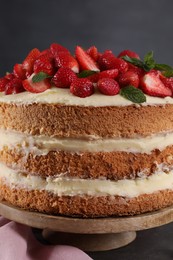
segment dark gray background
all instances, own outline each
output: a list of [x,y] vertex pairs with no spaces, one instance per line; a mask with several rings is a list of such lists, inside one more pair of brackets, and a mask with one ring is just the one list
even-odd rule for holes
[[106,49],[112,49],[116,55],[123,49],[131,49],[139,53],[142,57],[148,51],[153,50],[156,58],[158,62],[173,65],[172,58],[172,49],[173,35],[172,31],[173,19],[173,1],[171,0],[111,0],[89,0],[85,1],[75,0],[52,0],[46,1],[30,0],[0,0],[0,76],[7,71],[12,70],[13,64],[22,62],[30,49],[36,47],[42,50],[46,48],[53,42],[57,42],[67,47],[73,52],[76,44],[86,47],[95,44],[101,52]]

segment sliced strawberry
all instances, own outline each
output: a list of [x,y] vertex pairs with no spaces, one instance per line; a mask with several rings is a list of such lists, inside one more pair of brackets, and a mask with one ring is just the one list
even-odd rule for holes
[[13,79],[6,84],[5,91],[5,95],[14,94],[16,94],[24,91],[23,85],[22,84],[22,80],[17,78],[15,78]]
[[132,70],[129,70],[124,73],[120,74],[120,77],[119,75],[118,81],[121,87],[128,86],[126,85],[131,85],[137,88],[138,88],[139,84],[139,77],[137,73]]
[[0,92],[6,91],[5,90],[7,83],[8,85],[9,80],[4,77],[3,77],[1,78],[0,79]]
[[151,71],[152,72],[147,73],[141,80],[140,85],[141,83],[141,87],[143,91],[143,92],[151,96],[164,97],[168,96],[172,96],[172,92],[171,89],[164,85],[160,78],[156,73]]
[[123,50],[123,51],[119,53],[118,58],[122,57],[127,55],[128,56],[132,58],[135,58],[140,59],[139,55],[136,53],[130,50]]
[[61,67],[57,72],[52,79],[52,81],[56,87],[62,88],[66,88],[70,87],[71,83],[77,78],[76,74],[70,69],[69,68]]
[[15,64],[13,70],[13,74],[14,72],[15,77],[23,80],[26,79],[26,70],[24,69],[22,64]]
[[35,48],[31,50],[25,59],[22,64],[24,69],[26,70],[29,75],[31,75],[33,71],[33,67],[35,60],[39,57],[40,53],[40,51],[36,48]]
[[55,57],[61,52],[65,52],[69,54],[70,54],[69,50],[61,45],[56,43],[54,43],[50,45],[50,50],[53,56]]
[[82,47],[78,46],[77,45],[75,52],[76,58],[80,66],[81,70],[86,70],[99,71],[99,69],[96,63],[93,58],[92,58],[86,53]]
[[160,78],[164,85],[168,88],[172,90],[173,93],[173,77],[168,78],[162,75],[161,74]]
[[30,92],[35,93],[39,93],[43,92],[51,87],[50,81],[49,79],[45,79],[42,81],[35,83],[32,82],[32,79],[35,74],[33,73],[29,78],[23,81],[23,85],[24,89]]
[[103,70],[117,69],[122,73],[123,73],[127,71],[128,70],[128,66],[127,62],[126,62],[120,58],[118,58],[111,52],[113,51],[108,50],[106,51],[102,54],[98,60],[98,63],[102,71]]
[[40,53],[40,57],[42,55],[47,55],[51,58],[53,58],[53,55],[50,49],[46,49],[44,50]]
[[52,75],[54,74],[56,70],[54,65],[54,61],[52,57],[48,54],[44,54],[40,56],[35,60],[33,69],[34,71],[34,73],[44,72],[48,74],[48,75]]
[[94,46],[92,46],[88,49],[87,49],[86,53],[95,61],[97,61],[99,56],[98,49]]
[[60,52],[56,55],[55,60],[55,66],[58,68],[64,67],[69,68],[75,72],[75,73],[79,73],[79,65],[77,61],[72,55],[65,52]]
[[5,78],[9,80],[9,81],[15,78],[15,75],[12,73],[5,73],[7,74],[3,77]]
[[89,80],[85,78],[78,78],[72,82],[70,88],[70,92],[76,96],[83,98],[87,97],[93,94],[94,92],[94,88],[93,83]]
[[119,93],[120,89],[118,82],[113,79],[109,78],[103,78],[99,80],[97,85],[100,92],[106,95],[111,95],[109,96],[115,95]]

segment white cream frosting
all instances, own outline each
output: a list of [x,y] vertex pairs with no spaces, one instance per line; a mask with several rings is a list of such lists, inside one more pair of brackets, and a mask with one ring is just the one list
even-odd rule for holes
[[168,174],[161,171],[161,167],[152,175],[148,177],[142,178],[138,178],[134,180],[129,180],[127,179],[115,181],[95,179],[96,180],[86,179],[72,178],[62,177],[54,178],[48,177],[45,179],[37,176],[27,175],[20,172],[15,171],[0,163],[0,176],[1,180],[12,187],[10,188],[23,188],[29,190],[44,190],[60,196],[65,195],[71,196],[78,195],[109,196],[117,195],[120,196],[132,198],[144,194],[148,194],[162,190],[169,189],[173,190],[173,170],[170,170]]
[[[65,89],[57,88],[53,88],[49,89],[44,92],[35,94],[36,93],[24,92],[16,94],[6,95],[5,95],[1,91],[0,96],[0,102],[4,103],[27,104],[37,103],[62,104],[68,105],[89,106],[128,106],[133,104],[134,106],[134,103],[130,101],[119,95],[111,96],[104,95],[100,93],[97,91],[92,95],[88,97],[84,98],[77,97],[70,93],[69,89]],[[151,105],[156,105],[160,104],[163,105],[169,103],[169,104],[173,104],[173,98],[169,97],[162,98],[156,97],[154,97],[146,95],[146,97],[147,101],[141,104],[142,106]]]
[[8,130],[4,130],[0,129],[0,149],[7,147],[10,149],[15,147],[19,150],[25,150],[25,152],[32,152],[33,154],[40,155],[46,154],[50,151],[57,151],[82,152],[100,152],[100,151],[104,152],[121,151],[137,153],[145,153],[149,154],[152,150],[157,149],[161,150],[165,149],[168,145],[173,145],[173,132],[167,133],[163,133],[155,135],[145,137],[131,138],[117,138],[99,139],[95,139],[94,136],[89,136],[88,139],[57,138],[42,135],[36,136],[31,135]]

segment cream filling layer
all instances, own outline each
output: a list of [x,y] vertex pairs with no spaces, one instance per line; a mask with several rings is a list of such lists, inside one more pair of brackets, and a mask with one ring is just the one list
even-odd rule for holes
[[21,189],[45,191],[50,192],[56,195],[60,196],[64,195],[69,196],[81,195],[104,196],[115,196],[115,195],[132,198],[144,194],[148,194],[159,191],[167,189],[173,189],[173,170],[171,170],[167,173],[161,171],[161,167],[152,175],[146,178],[138,178],[134,180],[127,180],[127,179],[116,181],[105,180],[95,179],[96,180],[86,179],[72,178],[60,177],[54,178],[48,177],[44,179],[40,177],[31,175],[26,175],[20,172],[13,170],[2,164],[0,164],[0,177],[4,183],[8,185],[12,188],[17,188]]
[[[136,105],[132,102],[126,99],[120,95],[110,96],[104,95],[97,91],[92,95],[88,97],[84,98],[80,98],[70,93],[69,89],[55,88],[56,87],[49,89],[44,92],[35,94],[36,93],[24,92],[17,94],[5,95],[1,91],[0,96],[0,102],[5,103],[26,104],[41,103],[56,104],[71,105],[86,106],[84,107],[91,106],[95,107],[100,106],[123,106]],[[173,98],[169,97],[162,98],[156,97],[154,97],[146,95],[146,102],[140,104],[140,106],[154,105],[173,104]]]
[[42,135],[38,136],[34,136],[27,134],[17,132],[8,130],[4,130],[0,129],[0,149],[7,147],[10,149],[12,148],[16,148],[19,150],[25,150],[25,152],[31,152],[36,155],[42,155],[46,154],[50,151],[58,151],[81,152],[105,152],[120,151],[136,153],[145,153],[149,154],[152,150],[157,149],[161,150],[165,149],[169,145],[173,145],[173,133],[169,133],[154,135],[146,137],[132,138],[134,139],[126,138],[119,138],[98,139],[94,139],[94,136],[90,136],[88,140],[84,139],[59,138],[44,136]]

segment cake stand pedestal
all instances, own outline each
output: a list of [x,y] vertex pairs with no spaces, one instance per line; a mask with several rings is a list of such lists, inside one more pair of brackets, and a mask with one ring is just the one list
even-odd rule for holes
[[38,228],[43,230],[42,234],[44,238],[53,244],[62,244],[75,246],[85,251],[101,251],[113,249],[118,248],[124,246],[128,244],[134,240],[136,236],[136,231],[157,227],[171,222],[173,221],[173,206],[150,213],[139,215],[127,217],[115,217],[103,218],[87,219],[58,216],[49,215],[31,211],[24,210],[13,206],[5,202],[0,202],[0,215],[17,222],[23,224],[33,227]]

